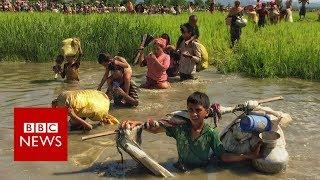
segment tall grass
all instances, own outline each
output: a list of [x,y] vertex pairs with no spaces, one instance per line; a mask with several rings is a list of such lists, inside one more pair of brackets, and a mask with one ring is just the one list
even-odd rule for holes
[[267,77],[271,76],[286,77],[298,77],[306,79],[320,79],[320,22],[310,21],[310,19],[305,19],[307,20],[293,23],[282,23],[275,25],[271,25],[258,30],[252,30],[255,28],[245,28],[243,34],[241,41],[236,48],[233,58],[232,58],[220,63],[220,70],[226,72],[237,71],[258,77]]
[[[159,35],[167,32],[175,43],[180,33],[179,26],[188,20],[188,13],[177,16],[171,15],[152,15],[110,14],[68,15],[49,13],[0,13],[0,61],[23,60],[35,62],[46,62],[55,58],[59,51],[61,41],[68,37],[80,37],[85,55],[84,60],[96,60],[97,54],[101,51],[106,51],[126,57],[129,61],[133,59],[140,40],[140,35],[144,33]],[[300,22],[288,23],[283,23],[276,25],[271,25],[258,30],[251,24],[243,29],[241,40],[233,50],[229,48],[229,39],[228,29],[224,22],[225,14],[216,13],[212,14],[204,13],[198,13],[200,29],[200,40],[208,49],[212,62],[222,72],[243,72],[249,75],[260,77],[278,76],[283,77],[297,77],[311,79],[320,79],[320,22],[315,22],[316,14],[309,14],[310,18]]]

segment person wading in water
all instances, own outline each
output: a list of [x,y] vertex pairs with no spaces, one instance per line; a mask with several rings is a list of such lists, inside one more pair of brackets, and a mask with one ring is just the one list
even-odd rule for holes
[[[148,120],[146,123],[146,130],[155,134],[165,132],[167,136],[174,138],[176,141],[178,156],[178,162],[173,165],[179,170],[184,171],[195,168],[204,167],[215,161],[230,162],[238,162],[260,158],[260,148],[262,143],[258,143],[249,154],[235,154],[226,152],[221,141],[220,142],[219,134],[216,129],[212,128],[209,124],[205,123],[206,118],[210,117],[218,111],[215,110],[211,111],[209,98],[205,93],[199,92],[195,92],[187,98],[186,104],[189,117],[184,124],[173,126],[164,126],[156,125],[157,123],[153,120]],[[140,121],[123,121],[121,125],[122,128],[131,129],[144,123]]]

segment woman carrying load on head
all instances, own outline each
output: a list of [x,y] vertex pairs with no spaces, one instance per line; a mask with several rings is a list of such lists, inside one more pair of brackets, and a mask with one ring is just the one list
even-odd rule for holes
[[[81,46],[80,40],[77,38],[69,38],[64,40],[63,39],[62,44],[63,44],[61,50],[62,50],[62,54],[57,56],[56,63],[57,64],[53,67],[53,71],[57,74],[56,75],[60,74],[62,78],[66,78],[66,82],[72,82],[79,81],[79,74],[80,58],[82,57],[83,53]],[[68,61],[63,65],[63,68],[61,68],[62,62],[63,64],[64,60]]]
[[231,47],[234,47],[235,43],[235,42],[240,40],[241,31],[241,27],[236,24],[236,19],[237,21],[238,16],[242,16],[243,14],[243,10],[244,10],[240,5],[240,1],[238,0],[236,0],[234,5],[235,6],[231,8],[227,17],[227,19],[230,19],[230,29],[231,43]]

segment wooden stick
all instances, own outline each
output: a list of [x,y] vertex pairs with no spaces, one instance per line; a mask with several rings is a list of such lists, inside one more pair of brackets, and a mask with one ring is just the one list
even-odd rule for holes
[[[83,141],[89,139],[105,136],[112,135],[118,133],[118,130],[114,130],[116,131],[108,131],[95,134],[85,136],[81,137],[82,142]],[[259,100],[258,101],[259,105],[260,104],[276,101],[285,99],[281,96],[277,96],[279,97],[275,97]]]
[[136,65],[138,62],[140,55],[142,52],[139,50],[135,58],[134,59],[133,65]]
[[99,137],[111,135],[118,133],[118,131],[116,130],[114,131],[108,131],[95,134],[85,136],[81,137],[81,140],[84,141],[85,140]]
[[[139,59],[140,55],[142,52],[139,50],[135,58],[134,59],[133,65],[136,65]],[[144,46],[146,40],[148,35],[146,34],[144,34],[143,37],[140,47],[141,45]]]
[[274,97],[260,100],[258,100],[258,103],[261,104],[275,101],[281,100],[285,99],[281,96],[277,96],[279,97]]

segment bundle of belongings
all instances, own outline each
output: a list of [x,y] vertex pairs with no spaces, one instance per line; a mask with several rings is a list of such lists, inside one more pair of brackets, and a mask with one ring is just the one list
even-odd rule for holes
[[289,157],[288,153],[286,150],[286,144],[284,134],[281,127],[286,125],[292,120],[289,114],[284,113],[279,111],[275,111],[268,107],[259,106],[252,111],[243,114],[238,117],[226,127],[224,129],[220,134],[220,139],[226,151],[231,153],[242,154],[250,153],[251,149],[257,145],[261,139],[263,143],[262,150],[262,157],[258,159],[253,160],[252,163],[253,167],[259,171],[266,173],[277,173],[281,171],[285,170],[288,163]]
[[84,118],[88,118],[93,121],[100,122],[104,124],[118,124],[119,122],[117,119],[108,113],[110,105],[110,101],[107,95],[104,93],[100,91],[94,90],[78,90],[74,91],[66,91],[61,93],[53,102],[59,107],[64,107],[66,106],[72,108],[77,116]]
[[68,38],[62,41],[62,45],[61,52],[62,50],[62,55],[67,56],[78,56],[83,54],[83,52],[81,46],[80,40],[77,38]]

